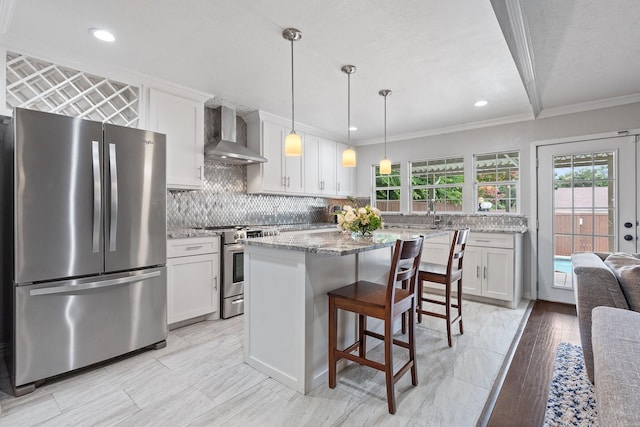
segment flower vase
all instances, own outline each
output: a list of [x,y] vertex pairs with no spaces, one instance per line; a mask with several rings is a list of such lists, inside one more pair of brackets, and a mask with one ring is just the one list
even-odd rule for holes
[[372,236],[372,232],[368,230],[360,230],[356,231],[352,231],[351,236],[354,239],[360,239],[364,237],[370,237]]

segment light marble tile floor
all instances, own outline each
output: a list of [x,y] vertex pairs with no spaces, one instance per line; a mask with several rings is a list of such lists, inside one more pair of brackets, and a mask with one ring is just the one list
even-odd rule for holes
[[[464,336],[454,327],[453,348],[447,347],[444,320],[426,316],[416,329],[418,386],[412,387],[409,373],[396,383],[397,413],[391,416],[387,411],[384,373],[352,363],[338,374],[338,385],[333,391],[324,382],[306,395],[299,394],[243,363],[242,358],[243,317],[197,323],[169,332],[166,349],[145,351],[53,380],[37,388],[34,393],[17,398],[11,396],[6,367],[2,367],[0,378],[0,426],[244,426],[474,426],[478,421],[507,353],[527,310],[528,301],[523,301],[516,310],[464,300]],[[398,367],[407,359],[407,350],[399,349],[393,353]],[[383,360],[382,345],[369,352],[371,357]]]

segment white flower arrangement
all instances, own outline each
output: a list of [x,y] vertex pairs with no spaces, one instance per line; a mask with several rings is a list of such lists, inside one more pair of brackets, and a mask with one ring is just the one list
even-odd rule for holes
[[356,208],[349,205],[345,205],[342,211],[336,214],[338,222],[337,228],[342,231],[349,231],[361,235],[369,235],[374,231],[384,226],[380,213],[380,212],[377,208],[373,208],[368,205],[366,207]]

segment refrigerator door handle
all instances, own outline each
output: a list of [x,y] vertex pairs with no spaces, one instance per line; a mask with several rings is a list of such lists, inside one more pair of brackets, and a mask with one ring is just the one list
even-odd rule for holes
[[48,287],[30,290],[28,295],[32,296],[58,294],[74,292],[84,290],[101,288],[115,286],[149,279],[151,278],[161,276],[160,270],[146,273],[130,276],[113,279],[77,284],[59,285]]
[[109,247],[111,252],[116,251],[116,239],[118,215],[118,186],[117,173],[116,152],[116,148],[115,144],[109,144],[110,166],[110,187],[111,195],[110,200],[111,204],[109,237],[110,241]]
[[92,234],[93,252],[97,254],[100,250],[99,239],[100,241],[100,221],[102,214],[101,210],[102,208],[101,173],[100,168],[100,145],[99,141],[92,141],[92,161],[93,183],[93,230]]

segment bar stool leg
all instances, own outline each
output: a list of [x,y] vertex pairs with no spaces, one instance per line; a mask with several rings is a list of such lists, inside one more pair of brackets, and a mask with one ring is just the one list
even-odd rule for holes
[[329,388],[336,388],[336,355],[335,353],[337,345],[337,309],[335,306],[335,300],[333,296],[329,296],[329,323],[328,338],[329,342],[328,361],[328,382]]
[[386,321],[384,326],[385,330],[384,342],[385,352],[385,371],[388,406],[389,414],[395,414],[396,410],[396,406],[394,389],[393,360],[392,347],[393,343],[392,318],[391,321]]

